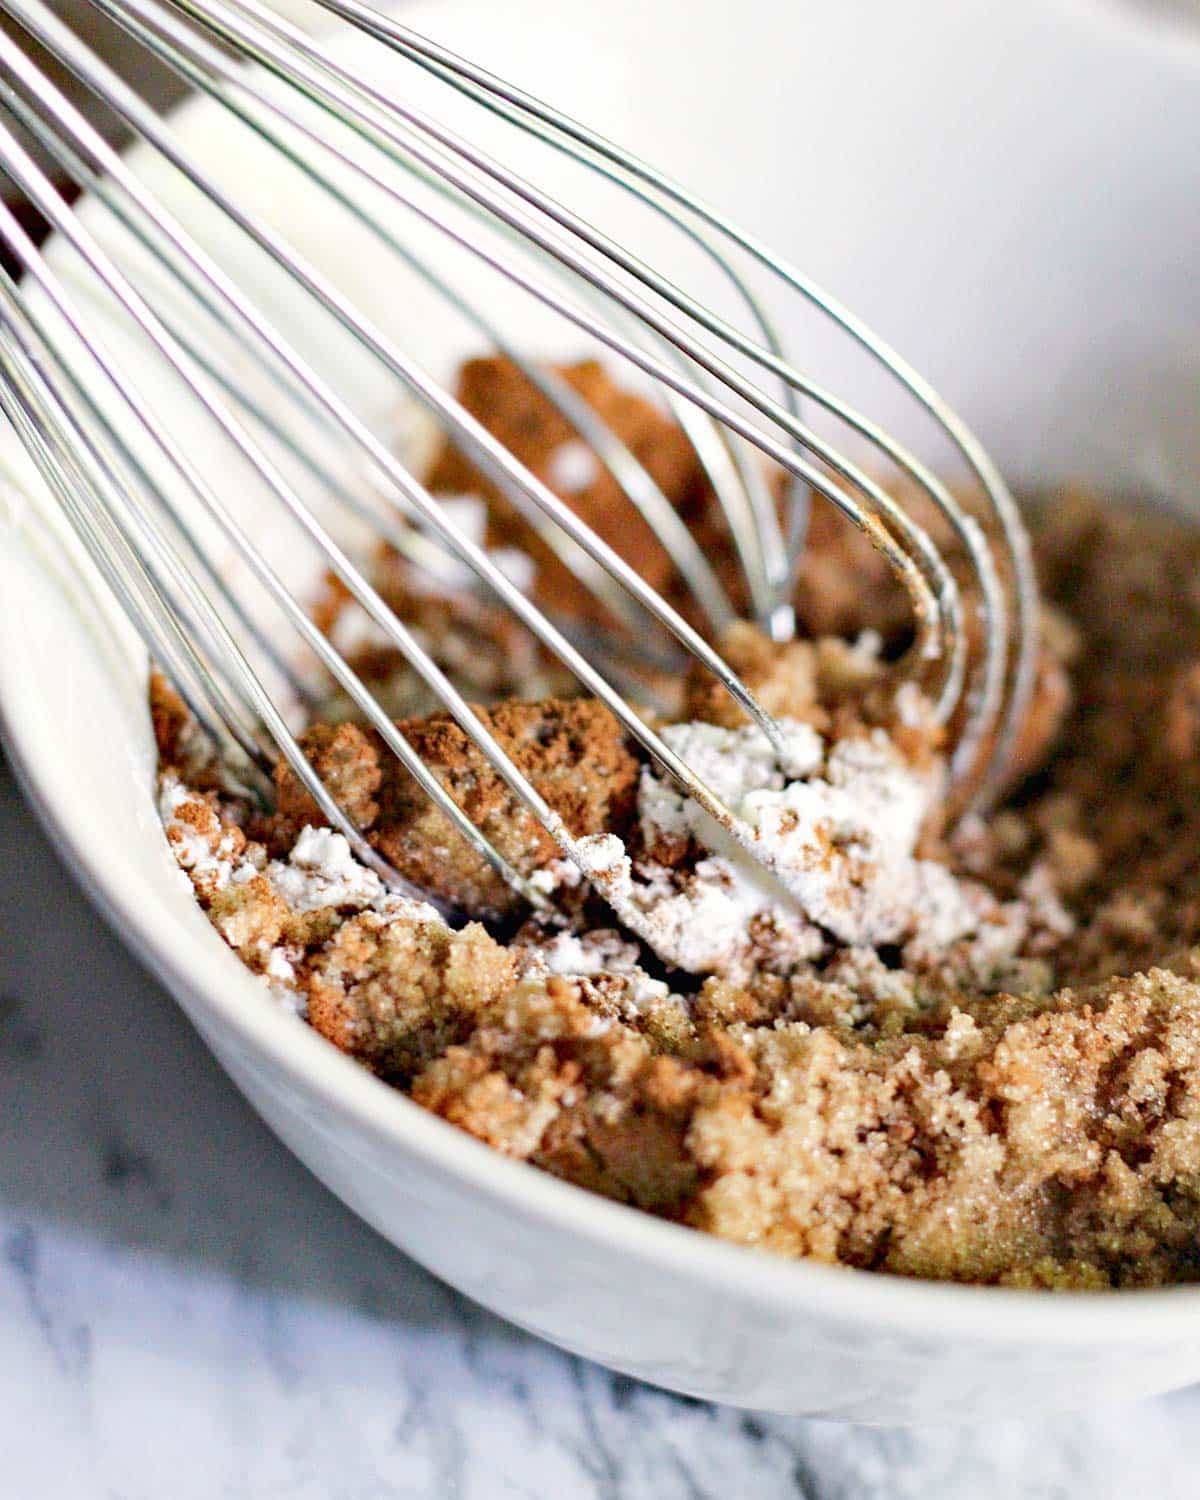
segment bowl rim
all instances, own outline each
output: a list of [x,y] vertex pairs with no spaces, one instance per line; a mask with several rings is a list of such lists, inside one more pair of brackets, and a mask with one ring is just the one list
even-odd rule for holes
[[[380,1144],[410,1151],[472,1192],[628,1260],[633,1257],[708,1284],[739,1301],[866,1326],[883,1333],[986,1339],[992,1345],[1066,1344],[1114,1351],[1116,1346],[1180,1341],[1200,1336],[1200,1285],[1114,1291],[1047,1292],[924,1280],[779,1256],[723,1240],[600,1196],[504,1155],[427,1111],[266,1000],[255,979],[206,921],[167,942],[143,883],[104,858],[84,823],[73,824],[57,805],[30,727],[22,725],[0,660],[0,739],[21,789],[77,882],[117,935],[178,1001],[179,994],[258,1056]],[[217,108],[203,97],[189,97],[173,114],[175,121]],[[117,608],[89,579],[84,586],[107,615]],[[13,554],[26,566],[43,571],[31,552],[18,544]],[[1107,18],[1114,30],[1129,24],[1114,13]],[[430,7],[417,3],[410,10],[419,18]],[[60,581],[47,583],[66,598]]]

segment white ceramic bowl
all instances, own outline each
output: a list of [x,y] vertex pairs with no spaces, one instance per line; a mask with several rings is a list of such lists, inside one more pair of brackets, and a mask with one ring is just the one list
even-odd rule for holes
[[[1200,77],[1197,56],[1087,6],[952,0],[911,8],[681,0],[605,5],[474,2],[416,9],[430,29],[567,103],[724,201],[869,316],[959,402],[1018,480],[1076,475],[1170,492],[1196,473]],[[1157,1391],[1200,1378],[1200,1288],[1110,1296],[1050,1296],[912,1282],[771,1259],[635,1213],[499,1157],[385,1087],[274,1007],[213,932],[174,873],[151,802],[153,755],[145,702],[145,660],[108,599],[46,521],[46,498],[31,484],[6,493],[0,511],[0,705],[8,751],[47,826],[112,925],[152,966],[264,1119],[329,1187],[394,1243],[492,1310],[575,1351],[666,1387],[744,1405],[860,1420],[923,1421],[1037,1412]],[[321,262],[444,365],[452,353],[444,327],[413,324],[384,265],[296,195],[293,184],[228,150],[210,109],[193,106],[181,119],[188,138],[232,179],[255,181],[260,199]],[[388,394],[350,365],[346,389],[369,406]],[[142,155],[139,169],[160,185],[166,176]]]

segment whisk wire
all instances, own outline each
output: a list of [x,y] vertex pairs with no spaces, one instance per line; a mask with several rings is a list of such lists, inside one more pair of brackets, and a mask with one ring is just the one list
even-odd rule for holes
[[[481,313],[354,198],[311,158],[300,152],[233,93],[131,17],[124,20],[131,33],[155,49],[194,86],[205,91],[323,189],[373,235],[428,282],[550,398],[561,414],[577,426],[582,412],[587,414],[586,436],[602,457],[623,449],[619,439],[586,407],[574,402],[569,413],[559,395],[565,395],[563,383],[536,378],[553,372],[528,360]],[[758,465],[747,460],[746,444],[724,430],[669,387],[663,393],[670,409],[687,436],[724,512],[748,585],[753,611],[765,623],[783,621],[790,613],[774,604],[758,522],[769,503],[766,479]],[[690,534],[680,531],[673,513],[664,510],[661,497],[648,491],[642,501],[643,513],[677,558],[679,569],[716,630],[727,616],[728,604],[705,559],[698,559]],[[526,513],[526,519],[542,540],[614,616],[630,620],[621,594],[610,586],[605,574],[553,527]],[[412,173],[436,191],[447,193],[446,185],[433,173],[411,162]],[[660,340],[667,355],[681,361],[685,358],[673,345]],[[630,318],[630,335],[635,338],[648,332]],[[624,463],[616,477],[628,488],[629,465]],[[467,205],[480,218],[486,217],[477,205]]]
[[[27,311],[8,272],[0,274],[0,325],[6,381],[0,384],[7,413],[28,441],[27,450],[60,499],[78,536],[141,632],[151,653],[171,671],[191,711],[215,744],[265,770],[270,763],[257,744],[254,728],[197,647],[195,635],[182,628],[182,621],[204,636],[228,646],[232,659],[241,659],[240,652],[201,591],[197,591],[166,540],[149,527],[137,528],[137,546],[126,533],[140,513],[111,458],[97,440],[97,425],[79,420],[62,398],[62,385],[45,371],[48,363],[61,382],[69,377],[43,321]],[[0,204],[0,225],[9,244],[25,240],[24,232],[7,207]],[[162,563],[196,610],[191,616],[173,602],[163,578]],[[72,377],[70,385],[95,419],[100,410],[87,400],[85,387]],[[215,718],[206,706],[216,707]]]
[[[776,745],[779,731],[715,651],[617,554],[407,355],[364,319],[350,301],[268,227],[210,182],[144,105],[39,4],[33,0],[20,8],[39,12],[40,34],[73,69],[78,65],[91,83],[99,79],[111,89],[112,103],[254,241],[375,354],[400,380],[447,417],[461,446],[513,497],[513,485],[549,516],[720,681]],[[426,521],[583,682],[596,675],[571,649],[539,612],[525,600],[481,550],[449,523],[436,503],[325,382],[284,341],[232,282],[192,243],[185,242],[177,229],[172,236],[176,249],[269,348]],[[105,168],[160,231],[166,216],[84,120],[59,95],[55,112],[87,135]],[[52,97],[45,79],[36,84],[42,97]],[[622,710],[636,736],[636,716]]]
[[[96,7],[304,172],[514,363],[559,412],[648,523],[715,632],[734,617],[727,588],[645,466],[557,372],[520,354],[492,320],[319,162],[332,163],[648,377],[679,415],[728,523],[756,612],[771,634],[786,636],[805,495],[819,493],[871,539],[911,600],[916,636],[901,668],[932,688],[937,719],[945,725],[966,705],[950,767],[955,780],[994,786],[1030,691],[1032,585],[1027,542],[1007,490],[977,442],[925,383],[853,317],[683,189],[573,121],[352,0],[319,0],[327,9],[667,216],[724,271],[759,332],[749,337],[611,236],[432,116],[351,70],[256,0],[91,0]],[[299,426],[265,408],[194,330],[104,248],[7,128],[0,124],[0,161],[81,265],[321,557],[361,609],[570,860],[589,868],[575,837],[437,663],[315,514],[261,440],[265,438],[356,516],[380,518],[314,451],[316,431],[363,462],[386,513],[381,531],[406,558],[455,559],[604,706],[678,786],[758,859],[754,836],[547,613],[535,605],[155,196],[11,37],[0,31],[0,102],[80,184],[105,204],[132,243],[265,373]],[[278,571],[121,369],[64,282],[5,209],[0,235],[56,317],[49,321],[10,278],[0,283],[0,402],[78,535],[208,734],[258,768],[270,765],[259,727],[358,855],[395,887],[417,894],[358,829],[321,780],[199,579],[259,645],[270,644],[215,568],[186,513],[197,506],[243,560],[263,593],[457,831],[534,908],[551,918],[550,903],[466,814],[285,585]],[[712,675],[786,760],[781,729],[701,632],[306,257],[211,175],[144,101],[39,0],[0,0],[0,8],[44,46],[435,417],[443,430],[621,622],[639,609]],[[725,238],[817,305],[896,376],[966,455],[989,497],[1017,606],[1012,622],[988,535],[923,463],[878,425],[791,367],[769,316],[720,246]],[[958,580],[931,537],[872,474],[800,420],[798,392],[834,414],[909,477],[950,525],[977,588],[978,647],[971,657]],[[678,320],[679,316],[780,383],[776,400]],[[764,454],[789,478],[784,530],[761,465],[749,455]],[[372,149],[367,159],[312,123],[312,109]],[[456,223],[454,209],[506,241],[506,255]],[[114,399],[140,438],[130,443],[106,404]],[[438,209],[409,191],[408,180],[434,189]]]
[[[451,225],[399,191],[395,183],[317,134],[297,113],[252,84],[213,49],[188,37],[171,26],[172,42],[200,56],[321,148],[426,220],[446,236],[667,387],[678,392],[831,500],[846,516],[870,534],[909,593],[917,620],[919,645],[914,654],[918,662],[938,656],[935,608],[923,570],[896,544],[887,528],[820,470],[798,459],[787,447],[662,364],[633,347],[602,322],[457,231]],[[541,233],[526,215],[509,213],[489,190],[476,188],[470,195],[520,233],[557,256],[565,264],[665,336],[727,383],[731,381],[768,415],[778,420],[782,413],[692,340],[664,319],[655,324],[647,303],[623,290],[611,277],[585,260],[573,248]],[[936,576],[943,638],[949,645],[945,683],[940,696],[940,712],[945,719],[961,683],[962,657],[961,628],[954,582],[922,530],[888,502],[889,515],[918,549],[926,568]],[[520,480],[506,454],[472,423],[462,423],[462,413],[449,411],[444,397],[426,381],[412,386],[454,426],[457,421],[456,438],[519,507],[523,496],[511,489],[512,480]],[[204,190],[272,255],[349,328],[412,385],[403,360],[397,367],[352,311],[347,322],[345,298],[325,296],[311,278],[302,278],[299,258],[260,234],[208,183]],[[411,152],[460,186],[469,178],[437,156],[396,135],[395,129],[365,117],[345,90],[334,90],[334,100],[342,106],[342,118],[365,138],[391,151]],[[139,0],[95,0],[99,6],[121,23],[126,11],[144,12],[148,7]],[[249,43],[242,39],[243,50],[251,57],[272,56],[275,49],[270,41]],[[324,97],[316,69],[303,69],[307,87],[316,90],[317,103]],[[530,496],[541,509],[559,505],[555,497],[540,493]],[[148,34],[139,33],[149,46],[154,44]],[[777,543],[772,550],[777,558],[783,547]],[[237,46],[236,28],[229,40]],[[560,506],[554,518],[563,522]]]
[[[307,533],[360,604],[449,710],[512,790],[524,802],[570,858],[585,863],[561,820],[508,756],[475,713],[242,429],[137,291],[70,211],[64,208],[44,176],[7,130],[0,126],[0,155],[24,191],[82,256]],[[320,633],[224,505],[135,394],[117,384],[113,363],[90,334],[58,281],[27,241],[11,245],[93,358],[104,369],[143,428],[233,543],[292,624],[365,714],[414,777],[490,861],[534,905],[546,904],[469,821],[392,725],[372,697]],[[558,655],[695,800],[749,849],[754,838],[689,767],[645,724],[562,636],[542,617],[539,634],[553,643]],[[483,553],[460,535],[455,540],[464,555],[474,551],[479,569],[526,619],[536,614]],[[180,247],[216,284],[222,276],[154,204],[155,226],[179,239]],[[102,158],[109,150],[83,121],[75,121],[89,149]],[[778,736],[778,731],[735,678],[736,688]],[[406,485],[434,511],[437,505],[405,474]],[[0,63],[14,62],[0,34]],[[119,181],[127,175],[116,160],[107,164]],[[61,98],[55,102],[69,118],[70,106]]]
[[[679,183],[569,115],[358,0],[316,0],[322,8],[346,20],[505,119],[586,164],[599,164],[630,189],[638,181],[717,231],[825,313],[908,391],[948,436],[981,485],[995,513],[1010,558],[1016,599],[1015,644],[1010,697],[976,799],[982,805],[996,790],[1032,692],[1038,633],[1037,585],[1027,534],[1006,483],[979,440],[918,372],[847,307],[754,236]],[[789,390],[798,390],[844,421],[913,478],[952,522],[977,569],[985,570],[980,613],[987,638],[988,659],[973,706],[980,721],[993,711],[1004,685],[1005,664],[995,644],[1009,641],[1003,598],[994,568],[974,518],[966,517],[938,479],[905,448],[848,403],[791,367],[772,331],[759,320],[767,347],[752,346],[733,325],[722,324],[720,331],[739,351],[775,373]],[[962,736],[956,756],[956,769],[964,777],[970,771],[983,730]],[[712,332],[716,321],[709,310],[693,302],[686,310]],[[793,552],[803,532],[794,532],[788,541]]]

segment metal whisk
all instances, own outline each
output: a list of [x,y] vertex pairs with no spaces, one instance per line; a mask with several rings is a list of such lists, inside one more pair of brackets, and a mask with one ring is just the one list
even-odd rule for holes
[[[315,492],[369,521],[399,553],[433,570],[455,559],[613,714],[650,757],[749,849],[751,836],[618,691],[620,655],[649,630],[707,668],[781,752],[781,731],[710,644],[735,615],[720,575],[643,465],[549,364],[518,345],[436,255],[418,250],[422,234],[486,268],[512,299],[527,299],[652,384],[688,437],[723,515],[754,619],[775,639],[787,639],[810,495],[823,495],[880,550],[911,601],[915,640],[900,667],[927,689],[941,723],[957,725],[950,776],[985,800],[1000,780],[1028,701],[1035,664],[1037,598],[1026,537],[1009,492],[977,440],[914,370],[833,298],[690,192],[571,118],[357,0],[316,0],[353,40],[370,39],[381,66],[364,69],[254,0],[91,0],[97,10],[224,109],[246,139],[307,179],[315,215],[331,203],[521,371],[554,404],[659,538],[705,621],[696,629],[411,357],[383,326],[277,232],[259,205],[224,182],[40,0],[0,0],[0,11],[56,58],[143,143],[169,161],[200,203],[253,252],[264,277],[234,279],[48,79],[22,43],[0,32],[0,162],[56,233],[55,254],[44,257],[8,210],[0,207],[0,235],[24,275],[0,279],[0,404],[92,560],[216,747],[249,774],[283,756],[357,855],[397,886],[406,884],[369,844],[306,760],[263,663],[271,662],[304,694],[291,657],[219,562],[216,543],[237,551],[250,578],[466,840],[535,906],[546,902],[467,817],[289,589],[268,549],[160,410],[157,390],[140,389],[124,374],[120,339],[135,336],[263,493],[295,527],[568,857],[577,857],[573,836],[304,497]],[[499,490],[620,627],[587,644],[535,605],[457,524],[389,445],[386,412],[369,421],[267,311],[280,284],[371,357]],[[682,246],[716,267],[740,312],[727,318],[608,233],[412,101],[415,68],[672,226]],[[790,363],[758,284],[814,307],[871,356],[947,436],[981,488],[981,510],[969,514],[932,471],[893,435]],[[957,579],[940,550],[876,475],[882,462],[940,512],[966,567]],[[22,125],[91,201],[80,215],[23,148],[12,126]],[[859,462],[803,419],[801,404],[826,414],[872,456]],[[766,458],[787,476],[782,503],[768,481]]]

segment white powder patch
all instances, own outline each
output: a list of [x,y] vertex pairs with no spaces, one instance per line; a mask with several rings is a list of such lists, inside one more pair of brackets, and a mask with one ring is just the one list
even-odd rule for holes
[[283,947],[277,947],[270,950],[263,976],[271,999],[285,1011],[303,1018],[307,1016],[307,996],[298,985],[295,964],[301,956],[300,950],[290,950]]
[[572,860],[557,858],[532,872],[528,879],[533,889],[544,895],[551,895],[559,889],[574,889],[579,885],[583,877],[579,868]]
[[600,472],[598,460],[590,448],[580,440],[570,440],[558,446],[550,455],[547,466],[547,478],[553,487],[568,494],[579,494],[595,482]]
[[291,907],[300,914],[326,907],[368,907],[383,897],[387,891],[380,877],[357,860],[344,836],[330,829],[307,827],[302,830],[286,862],[272,861],[266,872],[272,883]]
[[740,825],[745,846],[656,769],[646,768],[638,788],[641,831],[651,854],[658,839],[692,838],[707,855],[683,871],[648,864],[636,873],[620,838],[607,834],[580,840],[589,875],[625,924],[667,962],[693,973],[738,974],[752,961],[751,921],[766,916],[785,953],[811,958],[815,950],[813,923],[848,945],[877,948],[919,934],[932,946],[952,943],[976,928],[979,913],[946,868],[914,856],[920,830],[941,791],[940,776],[915,772],[882,731],[847,738],[827,748],[812,726],[784,720],[785,751],[781,757],[755,725],[729,729],[703,723],[669,726],[663,736],[727,807]]
[[1025,875],[1019,884],[1019,895],[1028,906],[1031,925],[1051,939],[1059,939],[1071,935],[1076,929],[1075,919],[1063,904],[1057,890],[1052,869],[1046,860],[1038,860]]
[[594,929],[582,932],[562,931],[548,937],[525,950],[521,970],[523,976],[537,977],[555,975],[573,979],[599,979],[613,981],[614,987],[609,993],[629,1021],[651,1007],[669,1004],[686,1009],[687,1003],[683,997],[672,992],[668,984],[647,974],[640,966],[639,946],[615,929]]
[[538,947],[549,973],[575,977],[588,976],[604,972],[618,974],[632,973],[638,966],[638,948],[612,929],[591,931],[580,934],[565,931],[556,934]]
[[500,547],[489,550],[488,555],[490,559],[513,585],[523,593],[528,594],[532,590],[536,576],[536,565],[533,559],[522,550],[511,547]]
[[391,919],[423,922],[444,920],[433,906],[390,890],[378,875],[357,859],[345,837],[329,828],[304,827],[286,861],[271,861],[265,872],[275,888],[292,909],[301,914],[326,907],[359,911],[370,909]]
[[[207,890],[221,890],[231,881],[235,868],[237,839],[231,830],[223,830],[218,818],[205,798],[188,787],[175,776],[168,774],[163,777],[160,785],[159,808],[167,838],[179,866],[188,873],[194,884],[203,884]],[[178,816],[187,804],[201,813],[202,827]]]
[[274,981],[287,984],[294,983],[296,977],[294,964],[283,948],[273,948],[265,968],[266,975]]
[[[757,727],[750,725],[735,730],[700,722],[667,726],[660,732],[664,741],[732,812],[753,791],[784,786],[786,780],[773,747]],[[676,837],[690,835],[715,852],[730,836],[671,779],[649,767],[643,770],[639,787],[639,815],[645,840],[651,846],[659,834]],[[811,725],[785,722],[780,725],[784,735],[787,773],[797,778],[819,769],[822,762],[822,741]]]
[[[883,638],[879,631],[870,627],[861,630],[852,643],[852,649],[855,654],[871,661],[880,661],[883,649]],[[897,692],[902,692],[910,686],[915,688],[915,684],[904,683]],[[927,718],[927,708],[923,708],[921,723]],[[922,705],[926,701],[922,698]]]
[[[439,506],[447,520],[456,527],[475,545],[486,550],[489,558],[516,587],[526,590],[532,587],[537,567],[527,553],[510,546],[486,549],[486,539],[488,515],[487,502],[480,496],[472,494],[436,496]],[[465,591],[484,587],[466,562],[447,550],[444,563],[438,574],[436,592],[460,590]]]
[[926,930],[932,942],[950,943],[974,926],[974,914],[951,874],[942,866],[913,857],[920,830],[941,788],[909,768],[882,731],[836,743],[827,756],[825,776],[790,782],[781,790],[752,791],[735,810],[753,830],[753,848],[813,920],[846,944],[875,946],[898,941],[913,931]]
[[[344,836],[326,828],[306,827],[299,835],[286,861],[267,860],[262,846],[250,843],[234,854],[235,836],[221,826],[208,801],[169,772],[160,778],[159,804],[164,826],[183,879],[194,889],[209,895],[230,886],[242,886],[264,873],[274,889],[297,915],[332,906],[348,915],[371,910],[386,922],[441,923],[443,919],[433,906],[390,891],[376,874],[358,861]],[[259,976],[273,1001],[294,1015],[307,1015],[307,999],[296,971],[304,952],[300,945],[263,946]],[[198,810],[201,829],[178,816],[187,804]],[[226,921],[219,929],[236,945],[235,935]]]

